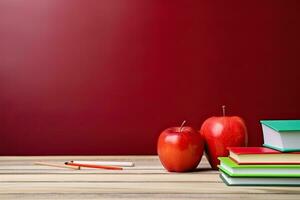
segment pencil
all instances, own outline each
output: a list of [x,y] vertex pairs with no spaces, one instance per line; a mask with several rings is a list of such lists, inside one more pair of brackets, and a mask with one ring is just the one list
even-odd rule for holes
[[53,167],[66,168],[77,170],[81,169],[80,168],[79,166],[72,166],[61,164],[52,163],[44,162],[36,162],[33,164],[38,165],[49,166]]
[[80,167],[95,168],[101,169],[114,170],[121,170],[124,168],[113,166],[98,165],[88,164],[82,164],[70,162],[66,162],[65,165],[76,166]]
[[80,164],[85,164],[98,165],[111,166],[128,167],[133,167],[134,165],[134,163],[132,162],[127,162],[111,161],[79,161],[75,160],[77,161],[71,161],[69,162]]

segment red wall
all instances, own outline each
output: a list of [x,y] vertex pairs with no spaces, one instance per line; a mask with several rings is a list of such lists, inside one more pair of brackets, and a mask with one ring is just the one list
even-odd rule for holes
[[262,141],[259,119],[300,118],[300,62],[299,58],[300,42],[300,1],[271,0],[223,1],[177,0],[170,1],[156,0],[15,0],[0,0],[0,155],[84,154],[156,154],[156,140],[160,132],[166,127],[178,125],[185,119],[197,129],[207,117],[221,114],[221,104],[227,104],[228,114],[242,116],[248,124],[250,145],[260,145]]

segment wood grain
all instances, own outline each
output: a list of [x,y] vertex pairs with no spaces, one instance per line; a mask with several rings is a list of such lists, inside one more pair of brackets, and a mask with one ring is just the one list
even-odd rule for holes
[[[300,199],[300,189],[297,187],[228,187],[220,180],[218,171],[209,170],[209,164],[205,158],[202,159],[197,171],[190,173],[169,173],[164,170],[156,156],[50,156],[43,157],[37,156],[35,157],[0,157],[0,199],[100,199],[205,199],[265,199],[266,195],[273,200],[280,199]],[[73,170],[56,168],[48,166],[37,166],[32,163],[39,161],[61,163],[72,159],[89,160],[96,160],[131,161],[135,162],[135,167],[128,167],[121,171],[117,171],[93,169]]]

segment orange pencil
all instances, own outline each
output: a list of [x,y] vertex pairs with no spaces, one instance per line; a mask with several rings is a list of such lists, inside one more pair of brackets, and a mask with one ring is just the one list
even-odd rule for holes
[[103,169],[112,170],[123,170],[123,168],[114,166],[110,166],[98,165],[86,164],[82,164],[70,162],[66,162],[65,164],[67,165],[74,166],[82,167],[93,168]]

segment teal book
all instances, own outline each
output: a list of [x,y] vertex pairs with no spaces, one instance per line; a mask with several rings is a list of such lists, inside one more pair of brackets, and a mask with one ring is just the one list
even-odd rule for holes
[[265,165],[239,165],[231,159],[228,157],[219,157],[220,162],[219,169],[224,173],[230,176],[231,177],[286,177],[284,178],[291,177],[299,177],[300,179],[300,165],[273,165],[269,164]]
[[281,151],[282,152],[295,152],[300,151],[300,120],[262,120],[260,121],[262,126],[264,143],[263,146]]

